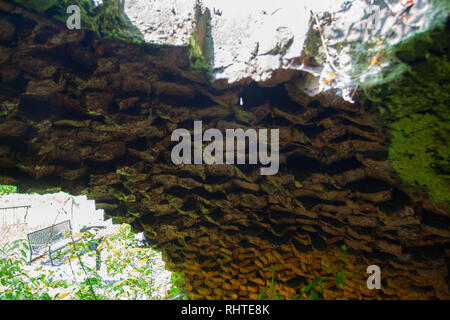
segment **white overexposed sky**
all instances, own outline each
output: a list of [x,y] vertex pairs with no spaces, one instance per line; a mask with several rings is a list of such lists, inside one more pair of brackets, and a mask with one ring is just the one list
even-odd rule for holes
[[279,8],[291,8],[296,5],[300,9],[306,7],[315,11],[324,11],[333,12],[338,10],[344,1],[342,0],[202,0],[203,4],[210,9],[217,8],[222,10],[223,14],[234,16],[244,15],[256,9],[267,10],[272,12]]

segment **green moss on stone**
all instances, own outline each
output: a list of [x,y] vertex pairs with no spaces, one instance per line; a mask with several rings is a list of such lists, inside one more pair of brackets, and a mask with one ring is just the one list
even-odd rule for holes
[[17,4],[21,5],[30,10],[36,11],[40,13],[44,13],[52,19],[65,24],[70,15],[67,12],[67,8],[72,5],[76,5],[80,8],[81,14],[81,28],[84,30],[89,30],[93,31],[102,38],[110,40],[117,40],[136,43],[142,43],[142,36],[137,28],[131,24],[129,20],[124,14],[121,8],[119,0],[105,0],[97,8],[91,0],[79,0],[75,2],[70,0],[12,0]]
[[211,68],[206,61],[206,59],[203,55],[203,53],[201,48],[195,41],[193,36],[191,36],[189,40],[190,45],[189,58],[192,67],[199,70],[207,71],[211,71]]
[[196,27],[189,40],[190,49],[189,52],[191,67],[203,71],[212,72],[213,49],[212,44],[210,20],[211,22],[211,14],[208,8],[203,8],[201,1],[197,1],[195,8],[195,13]]
[[57,0],[15,0],[15,2],[20,4],[29,9],[31,9],[41,13],[44,12],[52,7],[57,5],[61,1]]
[[450,164],[449,160],[450,148],[448,144],[450,140],[450,121],[444,121],[435,115],[427,113],[425,114],[413,114],[393,122],[390,126],[390,130],[392,137],[391,146],[389,150],[389,158],[394,168],[399,174],[402,179],[412,185],[429,190],[430,196],[434,201],[441,202],[450,203]]
[[320,32],[312,27],[311,27],[306,38],[305,44],[303,50],[303,54],[304,56],[313,58],[315,62],[319,65],[323,63],[325,58],[320,52],[320,48],[322,47],[322,42],[320,34]]
[[450,63],[448,59],[448,50],[450,43],[447,29],[443,25],[421,34],[416,35],[403,41],[395,47],[389,49],[388,55],[394,60],[394,65],[363,85],[366,95],[373,101],[378,103],[377,108],[383,112],[384,123],[391,137],[391,141],[389,149],[389,160],[393,168],[402,180],[422,190],[426,190],[433,201],[450,204],[450,149],[448,143],[450,139]]
[[244,123],[249,124],[250,124],[253,118],[253,115],[239,107],[235,106],[233,106],[233,111],[235,115],[236,119]]

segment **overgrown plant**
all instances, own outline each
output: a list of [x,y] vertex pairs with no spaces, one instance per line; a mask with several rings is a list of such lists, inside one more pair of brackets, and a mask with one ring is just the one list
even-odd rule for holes
[[184,290],[185,284],[185,280],[183,276],[181,274],[177,273],[172,273],[172,275],[171,279],[169,283],[171,284],[171,288],[168,295],[168,299],[173,300],[188,300],[188,295],[186,291]]
[[37,276],[32,276],[22,268],[28,263],[27,256],[28,246],[25,240],[18,240],[4,244],[0,250],[0,300],[49,300],[53,298],[58,298],[56,293],[52,298],[49,288],[65,287],[66,283],[59,281],[53,281],[53,273],[41,274]]
[[[90,231],[75,235],[73,237],[81,237],[81,241],[70,243],[64,251],[57,252],[54,257],[54,261],[61,261],[70,267],[73,278],[61,280],[56,277],[53,270],[47,270],[42,266],[32,268],[28,266],[27,253],[29,249],[25,240],[18,240],[4,245],[0,252],[0,299],[16,300],[29,299],[75,299],[79,300],[132,299],[161,299],[166,297],[159,295],[159,288],[155,286],[154,265],[157,255],[152,249],[136,247],[134,236],[129,225],[122,225],[116,234],[100,237]],[[96,258],[97,263],[93,266],[85,263],[87,257]],[[100,270],[99,264],[104,265]],[[38,276],[31,276],[31,274],[38,274]]]
[[8,185],[0,185],[0,196],[7,195],[11,193],[15,193],[17,192],[17,188],[16,186]]
[[274,277],[277,266],[277,265],[272,266],[274,267],[268,268],[263,268],[263,271],[270,271],[271,273],[271,281],[269,286],[264,288],[262,292],[259,295],[258,300],[280,300],[283,298],[279,293],[275,291],[275,282]]
[[[297,294],[292,297],[292,300],[318,300],[324,298],[324,290],[323,285],[324,281],[334,278],[335,285],[338,290],[343,290],[346,284],[347,279],[344,272],[344,258],[348,250],[347,245],[341,245],[338,260],[340,260],[339,266],[335,270],[325,258],[320,259],[322,263],[326,268],[326,274],[317,277],[308,284],[303,286]],[[285,298],[275,291],[275,283],[274,276],[276,269],[276,265],[270,268],[264,268],[263,271],[271,271],[271,279],[270,286],[264,288],[262,292],[259,295],[258,300],[281,300]],[[359,266],[352,274],[352,280],[357,282],[357,276],[363,267]]]

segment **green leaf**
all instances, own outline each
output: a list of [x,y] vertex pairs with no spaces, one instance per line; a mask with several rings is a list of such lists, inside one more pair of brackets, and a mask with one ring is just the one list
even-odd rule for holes
[[336,282],[335,280],[336,286],[337,288],[341,288],[342,289],[345,285],[346,278],[344,273],[342,264],[340,264],[340,269],[336,276]]
[[311,292],[311,295],[306,299],[309,300],[319,300],[319,297],[317,292],[313,289]]
[[322,277],[319,277],[315,279],[310,283],[312,284],[307,285],[302,287],[301,292],[306,293],[308,292],[315,287],[321,283],[323,279]]
[[29,250],[30,249],[26,241],[23,241],[22,244],[25,250]]
[[267,288],[268,287],[264,288],[264,290],[259,294],[258,299],[259,300],[266,300],[265,297],[267,292]]
[[0,196],[7,195],[11,193],[17,193],[17,188],[16,186],[6,185],[0,185]]

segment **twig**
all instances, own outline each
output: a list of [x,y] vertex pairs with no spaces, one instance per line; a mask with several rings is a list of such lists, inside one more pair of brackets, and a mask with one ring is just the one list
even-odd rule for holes
[[325,39],[321,28],[317,16],[314,11],[310,10],[315,20],[315,22],[319,30],[319,32],[321,39],[323,47],[324,48],[328,63],[329,63],[336,73],[340,73],[346,76],[348,76],[347,74],[339,70],[334,64],[329,54],[328,49],[325,43]]
[[[328,50],[323,33],[316,14],[314,11],[310,10],[315,20],[321,39],[322,44],[325,52],[327,61],[335,72],[342,75],[346,77],[351,81],[355,81],[356,79],[360,77],[364,74],[368,72],[368,71],[372,66],[371,64],[368,69],[356,75],[352,76],[351,76],[344,72],[340,70],[334,65],[333,61],[330,56]],[[353,96],[355,92],[353,92],[352,94],[352,98]]]
[[75,274],[72,266],[71,259],[69,256],[69,264],[72,274],[74,278],[75,283],[77,283],[76,275]]
[[[74,249],[75,254],[77,257],[84,273],[87,276],[89,276],[81,259],[80,256],[77,251],[75,243],[72,234],[71,237]],[[87,277],[86,280],[88,282],[91,293],[95,300],[98,300],[93,289],[93,287],[89,277]]]

